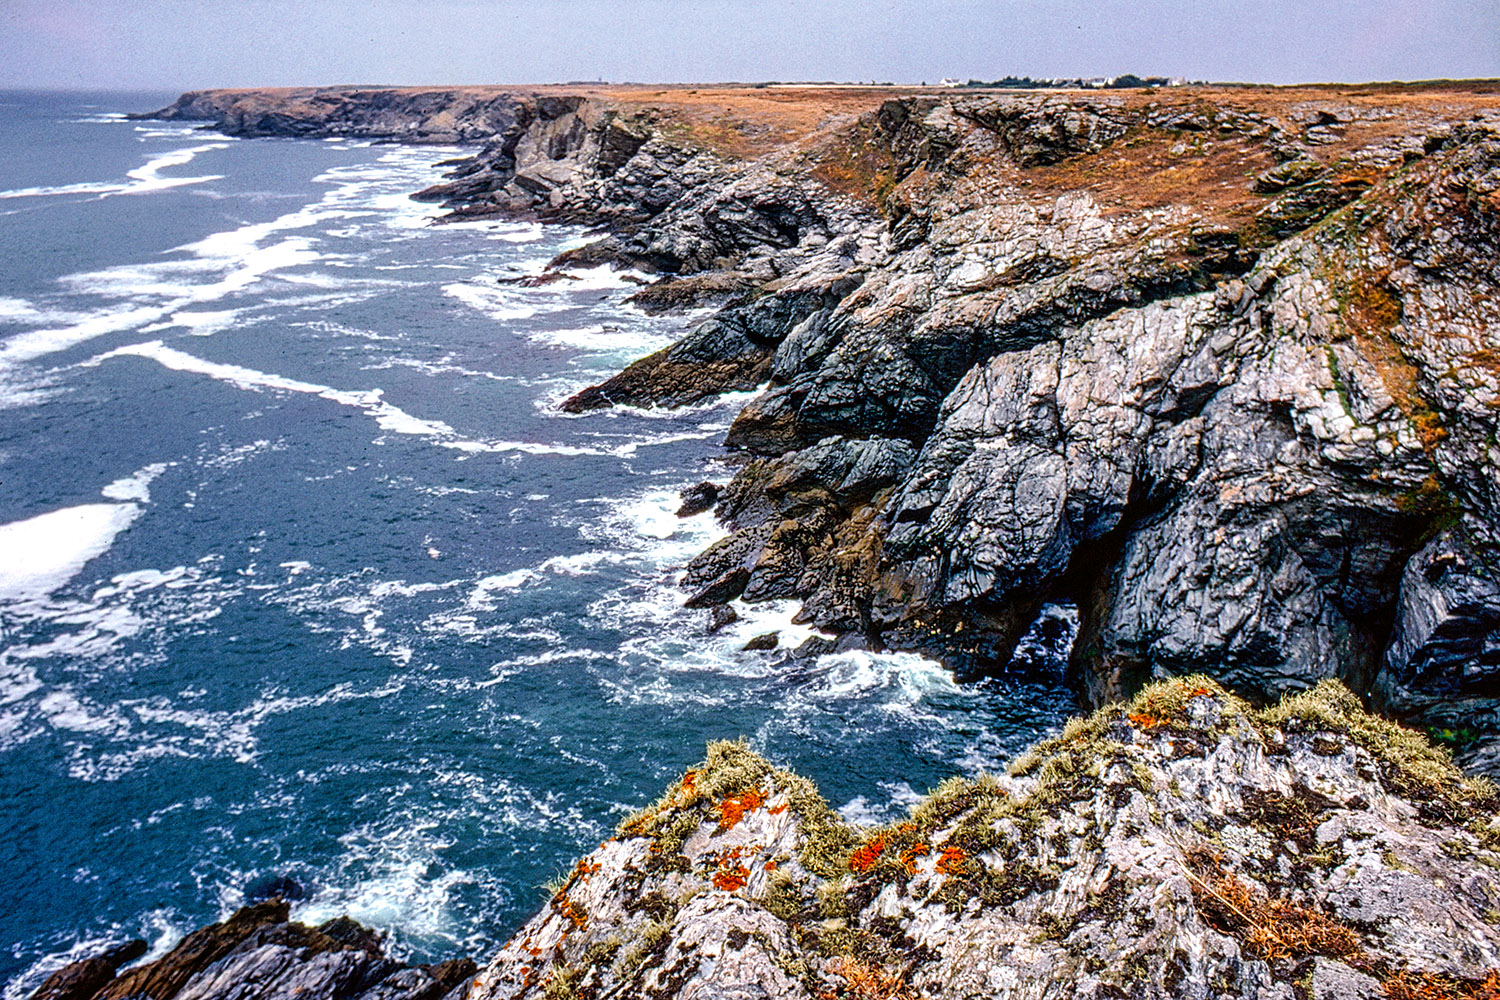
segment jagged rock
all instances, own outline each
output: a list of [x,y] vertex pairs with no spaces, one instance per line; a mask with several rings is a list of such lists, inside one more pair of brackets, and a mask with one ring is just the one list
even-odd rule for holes
[[96,996],[96,1000],[126,1000],[130,998],[149,997],[153,1000],[171,1000],[196,973],[220,959],[257,931],[286,923],[289,906],[279,898],[238,909],[228,920],[191,932],[161,959],[128,971],[110,982]]
[[414,969],[385,956],[382,937],[345,916],[333,919],[315,928],[287,920],[288,904],[277,898],[242,908],[225,921],[194,931],[163,957],[114,977],[117,967],[145,953],[145,942],[136,941],[58,971],[32,996],[32,1000],[287,1000],[316,997],[328,1000],[435,1000],[466,989],[476,967],[472,959],[458,959]]
[[779,644],[779,633],[771,632],[755,636],[744,644],[742,649],[746,651],[767,651],[776,649]]
[[716,604],[709,609],[710,615],[709,632],[714,633],[741,619],[738,613],[730,604]]
[[1490,921],[1500,889],[1495,789],[1467,779],[1417,735],[1371,716],[1336,681],[1258,712],[1202,676],[1150,686],[1132,702],[1081,720],[1016,763],[1007,776],[947,781],[903,819],[877,829],[851,829],[830,812],[806,781],[769,765],[740,744],[713,744],[706,761],[577,866],[564,887],[479,973],[469,1000],[568,995],[583,997],[864,995],[948,997],[1290,997],[1412,996],[1441,987],[1464,997],[1500,985],[1500,933]]
[[682,502],[676,513],[677,517],[690,517],[711,510],[718,501],[720,490],[716,484],[709,482],[702,482],[684,490],[681,495]]
[[31,1000],[90,1000],[114,977],[118,968],[144,955],[148,949],[145,940],[136,939],[109,949],[96,956],[70,963],[50,975],[31,996]]
[[[1461,509],[1490,512],[1500,500],[1489,442],[1494,436],[1493,308],[1497,158],[1494,124],[1450,110],[1377,107],[1332,98],[1299,104],[1148,101],[1112,94],[925,97],[890,100],[847,134],[878,150],[888,177],[878,220],[802,183],[780,153],[743,165],[644,143],[620,171],[694,168],[682,199],[653,211],[624,188],[575,179],[568,196],[597,218],[609,203],[635,221],[592,252],[679,274],[719,274],[762,290],[731,302],[677,344],[571,399],[566,406],[677,405],[770,382],[734,421],[727,443],[756,455],[725,489],[719,513],[736,533],[689,567],[691,604],[800,597],[805,618],[828,628],[936,652],[967,673],[1003,668],[1036,609],[1056,600],[1077,604],[1083,617],[1072,670],[1092,704],[1125,695],[1147,679],[1199,668],[1263,698],[1337,675],[1407,715],[1453,731],[1500,731],[1500,707],[1486,681],[1499,620],[1458,576],[1444,594],[1408,570],[1413,555]],[[842,461],[858,441],[880,442],[885,464],[852,490]],[[1488,580],[1493,517],[1474,517],[1473,580]],[[1163,180],[1191,159],[1205,180],[1174,189]],[[1458,647],[1485,663],[1457,682]],[[1457,683],[1463,702],[1441,708]]]

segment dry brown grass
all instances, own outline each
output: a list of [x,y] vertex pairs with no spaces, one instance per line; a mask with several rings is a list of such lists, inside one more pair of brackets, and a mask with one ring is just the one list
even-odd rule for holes
[[916,1000],[916,995],[901,973],[873,963],[846,955],[836,960],[834,972],[845,981],[845,986],[823,990],[817,1000]]
[[1235,138],[1206,137],[1154,129],[1140,129],[1096,153],[1077,156],[1054,165],[1026,169],[1016,175],[1023,185],[1040,194],[1088,190],[1107,213],[1125,213],[1177,204],[1188,205],[1206,219],[1243,225],[1268,199],[1253,190],[1254,177],[1276,165],[1266,148]]
[[1482,981],[1458,979],[1454,977],[1424,973],[1401,972],[1383,982],[1384,993],[1392,1000],[1500,1000],[1500,971],[1491,970]]
[[1250,953],[1266,961],[1301,958],[1316,955],[1345,959],[1361,955],[1362,949],[1359,936],[1353,929],[1316,911],[1284,899],[1273,898],[1249,886],[1224,868],[1220,859],[1204,848],[1189,853],[1190,867],[1187,871],[1199,911],[1213,927],[1242,941]]

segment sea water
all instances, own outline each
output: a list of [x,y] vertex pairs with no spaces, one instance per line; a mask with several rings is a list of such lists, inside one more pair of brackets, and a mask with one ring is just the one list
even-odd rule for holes
[[722,534],[710,515],[675,517],[682,487],[733,474],[719,443],[744,395],[676,411],[612,410],[565,416],[558,402],[683,334],[693,316],[649,317],[625,302],[639,276],[589,269],[540,288],[513,284],[590,237],[579,229],[498,220],[434,226],[439,210],[409,200],[463,150],[348,141],[234,140],[181,123],[128,122],[121,112],[160,106],[173,95],[0,94],[0,848],[0,981],[15,1000],[62,962],[130,937],[145,937],[158,955],[188,931],[232,912],[259,880],[288,877],[301,889],[292,915],[313,922],[345,913],[387,934],[392,952],[413,961],[488,954],[542,902],[545,884],[702,756],[706,740],[745,737],[762,753],[809,776],[850,820],[889,819],[946,776],[997,768],[1072,710],[1047,647],[1026,674],[964,686],[920,655],[848,652],[800,662],[740,647],[773,629],[789,647],[811,635],[788,602],[741,607],[742,621],[710,636],[705,613],[685,610],[677,580],[686,561]]

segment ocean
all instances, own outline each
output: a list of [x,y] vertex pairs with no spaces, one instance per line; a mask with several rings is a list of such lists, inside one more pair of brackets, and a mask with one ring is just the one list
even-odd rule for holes
[[891,819],[944,777],[996,769],[1074,711],[1055,644],[1027,649],[1027,670],[969,685],[918,654],[849,652],[806,660],[740,649],[751,636],[779,630],[785,648],[811,635],[788,602],[740,607],[741,621],[714,635],[676,584],[686,560],[722,534],[710,514],[676,518],[681,488],[734,474],[720,442],[744,395],[676,411],[558,412],[558,401],[682,335],[693,316],[649,317],[625,302],[642,276],[587,269],[541,288],[513,284],[590,237],[581,229],[494,220],[435,226],[438,209],[408,199],[465,150],[337,140],[234,140],[181,123],[127,122],[122,113],[165,105],[173,95],[0,93],[0,810],[0,979],[6,1000],[20,1000],[60,963],[130,937],[145,937],[157,956],[190,930],[226,915],[273,878],[295,882],[294,918],[315,922],[345,913],[387,934],[394,955],[416,961],[489,954],[543,901],[546,884],[701,757],[707,740],[736,737],[809,777],[851,821]]

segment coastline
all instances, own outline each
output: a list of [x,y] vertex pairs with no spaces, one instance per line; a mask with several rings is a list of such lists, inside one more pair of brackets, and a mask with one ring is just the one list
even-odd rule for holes
[[939,657],[962,677],[1001,671],[1045,604],[1073,604],[1082,618],[1070,672],[1085,708],[1128,697],[1148,679],[1199,670],[1262,702],[1336,676],[1381,710],[1435,732],[1480,732],[1463,750],[1472,766],[1489,767],[1488,738],[1500,713],[1486,671],[1466,672],[1500,630],[1500,592],[1492,588],[1488,441],[1493,420],[1486,334],[1494,275],[1466,264],[1488,259],[1488,202],[1452,192],[1488,189],[1500,98],[1491,84],[1175,88],[1089,93],[923,92],[597,87],[224,91],[188,94],[158,115],[212,121],[233,135],[411,137],[492,131],[487,146],[418,198],[443,204],[455,219],[505,217],[586,224],[601,237],[553,264],[630,267],[658,276],[631,299],[644,310],[715,309],[681,341],[564,402],[571,413],[615,405],[677,407],[729,392],[754,392],[724,442],[748,461],[724,488],[715,512],[733,534],[689,564],[690,605],[794,598],[805,621],[872,649],[911,649]]
[[[1478,292],[1494,275],[1451,271],[1482,254],[1495,137],[1454,108],[1418,108],[1393,136],[1386,121],[1312,107],[1295,137],[1253,118],[1188,127],[1177,112],[1078,95],[961,95],[882,100],[863,114],[843,108],[762,151],[737,125],[658,117],[593,96],[510,93],[471,105],[472,123],[436,126],[388,104],[360,123],[300,118],[304,110],[235,114],[231,135],[362,135],[418,143],[490,126],[501,139],[423,195],[470,219],[490,215],[585,223],[610,234],[557,263],[615,263],[664,275],[636,297],[644,309],[715,305],[719,311],[683,341],[570,400],[568,406],[681,405],[770,383],[728,435],[751,459],[724,489],[717,511],[734,532],[688,567],[696,604],[710,608],[733,598],[800,598],[806,618],[863,645],[935,652],[962,674],[1002,667],[1043,601],[1069,599],[1085,613],[1073,670],[1087,704],[1119,702],[1152,677],[1201,669],[1211,676],[1149,689],[1127,709],[1106,709],[1030,766],[1055,782],[1001,782],[1002,798],[1097,814],[1105,801],[1142,823],[1154,796],[1178,838],[1205,820],[1178,794],[1177,743],[1187,742],[1226,787],[1232,762],[1286,755],[1285,770],[1252,775],[1261,790],[1316,789],[1315,806],[1253,807],[1225,828],[1253,831],[1182,848],[1175,915],[1190,929],[1118,938],[1129,911],[1152,910],[1091,866],[1065,904],[1055,895],[1079,859],[1114,855],[1088,842],[1051,855],[1024,812],[995,811],[990,791],[945,814],[942,794],[918,808],[957,827],[836,834],[841,855],[820,870],[804,850],[822,815],[794,780],[720,748],[697,774],[736,773],[700,796],[686,778],[650,821],[683,834],[659,870],[641,831],[626,830],[581,864],[549,906],[470,985],[423,968],[381,997],[692,995],[773,982],[788,997],[896,975],[886,989],[959,996],[981,980],[998,996],[1042,995],[1049,964],[1075,990],[1115,996],[1087,960],[1101,923],[1136,960],[1131,982],[1174,997],[1195,984],[1236,981],[1243,995],[1278,996],[1281,983],[1330,976],[1368,990],[1400,980],[1484,984],[1497,964],[1494,930],[1476,902],[1462,919],[1472,952],[1444,951],[1433,915],[1396,912],[1462,881],[1441,858],[1488,858],[1492,792],[1463,792],[1451,815],[1422,816],[1432,793],[1367,738],[1380,727],[1335,688],[1280,714],[1257,714],[1216,682],[1266,703],[1335,675],[1382,708],[1436,731],[1493,711],[1484,683],[1461,675],[1493,631],[1482,523],[1489,499],[1463,475],[1488,417],[1445,388],[1424,324],[1484,325],[1487,312],[1421,313],[1426,296]],[[1383,924],[1374,939],[1354,943],[1306,914],[1339,913],[1335,878],[1309,886],[1276,871],[1326,846],[1322,824],[1369,825],[1375,813],[1395,854],[1379,878],[1415,877],[1388,913],[1348,916]],[[318,956],[374,951],[325,943],[280,915],[214,957],[216,972],[191,997],[267,976],[266,996],[328,987]],[[1171,552],[1172,536],[1249,523],[1236,545],[1171,557],[1212,598],[1262,586],[1280,600],[1229,604],[1242,619],[1215,633],[1180,603],[1170,656],[1137,641],[1164,629],[1140,605],[1174,598],[1158,567],[1133,563],[1132,546]],[[1432,209],[1400,235],[1419,250],[1455,211],[1438,200],[1458,176],[1479,189],[1478,224],[1404,285],[1377,228],[1407,198]],[[1259,173],[1239,170],[1265,152],[1190,151],[1213,168],[1181,189],[1163,180],[1160,149],[1132,137],[1168,121],[1184,136],[1209,135],[1275,152]],[[1247,899],[1292,900],[1278,913],[1313,924],[1325,950],[1288,948],[1253,921],[1214,909],[1249,883]],[[1220,559],[1289,545],[1310,583],[1288,582],[1290,560],[1215,577]],[[1014,835],[1018,849],[952,840],[968,810]],[[1184,217],[1176,198],[1234,182],[1253,193]],[[1258,497],[1245,467],[1213,462],[1241,448],[1287,480]],[[945,957],[944,948],[981,931],[999,941],[981,965]],[[969,353],[926,370],[912,358],[958,330]],[[1103,761],[1056,802],[1051,791],[1107,732]],[[945,891],[977,880],[980,904],[959,933]],[[1079,965],[1013,951],[1036,939],[1067,942]],[[1327,862],[1346,881],[1373,877],[1367,851]],[[1343,553],[1337,601],[1311,553]],[[1103,379],[1143,391],[1111,409],[1092,390]],[[999,552],[975,553],[966,523],[1006,539]],[[630,912],[651,890],[673,899],[672,913]],[[1098,455],[1057,469],[1048,454],[1071,456],[1093,438]],[[749,804],[745,844],[722,806]],[[991,511],[1007,504],[1026,513],[1014,530]],[[1010,215],[973,217],[980,205],[1020,204]],[[1488,731],[1467,759],[1489,769]],[[1081,917],[1066,932],[1041,918],[1050,912]],[[1025,507],[1023,484],[1058,484]],[[821,886],[859,889],[841,908]],[[1361,622],[1393,615],[1394,637]],[[907,888],[913,875],[933,882],[930,896]],[[742,856],[762,864],[739,885]],[[1254,450],[1272,427],[1279,451]],[[1303,535],[1319,523],[1336,544]],[[1466,882],[1476,901],[1495,891]]]

